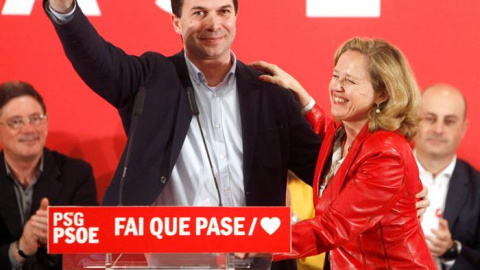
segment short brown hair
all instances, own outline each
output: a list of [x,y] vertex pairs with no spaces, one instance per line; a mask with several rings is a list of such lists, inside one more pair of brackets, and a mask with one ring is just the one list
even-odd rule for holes
[[0,114],[4,106],[13,99],[24,96],[29,96],[35,99],[41,106],[44,114],[46,114],[46,107],[42,97],[34,88],[31,84],[21,81],[10,81],[4,83],[0,85]]
[[[182,9],[184,1],[185,0],[171,0],[171,4],[172,12],[176,17],[180,18],[182,14]],[[235,13],[239,12],[238,11],[238,0],[232,0],[233,2]]]
[[368,71],[374,91],[381,93],[385,91],[389,98],[380,105],[381,113],[376,113],[376,107],[371,108],[368,115],[369,121],[369,131],[380,130],[397,131],[410,141],[415,136],[420,118],[419,110],[421,95],[412,71],[407,60],[403,54],[399,49],[385,41],[380,39],[375,40],[355,37],[342,44],[335,54],[334,65],[336,65],[341,55],[349,50],[360,52],[368,58]]

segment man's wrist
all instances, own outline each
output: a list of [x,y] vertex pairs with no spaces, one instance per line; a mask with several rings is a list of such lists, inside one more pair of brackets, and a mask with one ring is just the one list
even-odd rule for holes
[[76,1],[73,1],[72,8],[70,11],[65,14],[60,13],[55,10],[49,3],[47,0],[46,4],[45,9],[47,13],[54,23],[61,25],[65,24],[72,20],[74,16],[74,13],[77,7],[76,5]]
[[[71,0],[73,1],[67,3],[67,2],[64,3],[60,1],[48,1],[48,5],[50,9],[55,15],[59,14],[62,15],[66,15],[73,12],[75,8],[75,1]],[[54,2],[53,4],[50,2]]]
[[22,249],[20,245],[20,240],[16,242],[16,250],[18,255],[24,259],[26,259],[31,255],[27,255]]
[[18,254],[16,250],[17,248],[17,241],[11,243],[9,248],[8,250],[8,254],[9,260],[13,269],[21,269],[23,264],[26,261],[19,255]]
[[302,112],[305,114],[309,112],[315,105],[316,103],[314,99],[312,97],[309,102],[302,108]]
[[461,243],[457,240],[453,240],[453,242],[452,247],[439,257],[444,261],[449,261],[454,260],[460,255],[462,247]]

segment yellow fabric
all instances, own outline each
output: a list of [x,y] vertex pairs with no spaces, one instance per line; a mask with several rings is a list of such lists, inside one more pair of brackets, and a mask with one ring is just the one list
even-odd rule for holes
[[[292,173],[289,173],[288,190],[289,192],[290,202],[292,210],[297,216],[301,220],[302,220],[314,217],[313,196],[313,192],[311,187],[302,181]],[[325,253],[319,255],[300,259],[297,260],[297,264],[298,270],[322,270],[323,268]]]

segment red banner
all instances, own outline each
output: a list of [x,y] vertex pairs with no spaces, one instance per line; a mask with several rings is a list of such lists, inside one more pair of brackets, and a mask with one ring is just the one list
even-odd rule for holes
[[49,253],[199,253],[226,252],[256,252],[261,253],[290,252],[291,246],[291,236],[290,209],[286,207],[49,207],[49,238],[48,249]]

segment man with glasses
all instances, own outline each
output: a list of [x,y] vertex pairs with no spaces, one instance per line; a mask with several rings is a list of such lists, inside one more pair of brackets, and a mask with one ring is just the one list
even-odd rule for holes
[[0,85],[0,142],[3,148],[0,154],[0,269],[61,269],[61,257],[46,254],[47,235],[47,221],[46,208],[48,204],[55,205],[96,205],[96,187],[91,166],[83,161],[67,157],[55,151],[51,151],[44,146],[48,132],[48,120],[45,103],[39,93],[29,83],[13,81],[5,83]]

